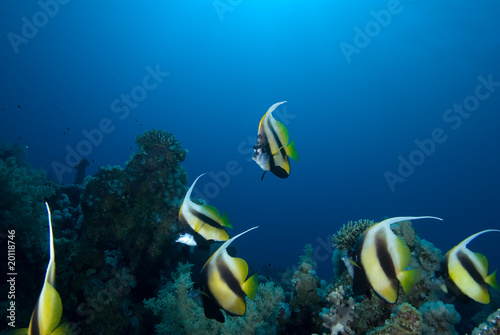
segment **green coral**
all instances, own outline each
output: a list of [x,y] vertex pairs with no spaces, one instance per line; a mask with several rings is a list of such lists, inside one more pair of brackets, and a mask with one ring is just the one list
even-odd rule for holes
[[196,334],[219,335],[233,334],[238,335],[262,333],[267,334],[275,332],[275,321],[280,310],[280,303],[284,298],[284,293],[282,289],[271,282],[259,285],[257,295],[253,301],[246,299],[247,307],[246,315],[239,317],[235,317],[225,314],[226,322],[222,324],[215,320],[207,319],[204,315],[203,308],[196,303],[189,295],[194,286],[191,277],[191,270],[192,264],[185,264],[179,263],[177,270],[172,275],[173,281],[168,282],[158,293],[158,297],[144,300],[145,307],[156,315],[161,317],[161,322],[155,326],[156,333],[160,335],[181,334]]
[[371,220],[365,220],[350,221],[342,226],[342,227],[337,233],[332,236],[333,246],[340,249],[351,250],[354,246],[356,242],[361,235],[366,229],[375,224],[375,222]]

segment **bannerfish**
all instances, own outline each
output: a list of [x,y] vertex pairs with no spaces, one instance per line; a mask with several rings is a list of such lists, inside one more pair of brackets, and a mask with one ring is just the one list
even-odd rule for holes
[[189,226],[192,233],[193,239],[186,237],[179,237],[177,241],[183,243],[188,242],[203,246],[207,245],[209,241],[225,241],[230,237],[224,227],[228,228],[232,228],[226,213],[221,216],[217,208],[208,204],[203,204],[201,205],[194,202],[190,198],[195,185],[199,178],[205,174],[202,174],[195,180],[187,192],[179,212],[179,221]]
[[52,334],[50,335],[71,334],[69,322],[59,325],[62,314],[62,303],[59,294],[55,288],[55,257],[51,216],[49,205],[45,203],[48,215],[49,227],[49,249],[50,255],[43,286],[37,303],[32,314],[29,327],[16,330],[10,334],[26,334],[30,335],[41,334]]
[[266,172],[269,171],[280,178],[287,178],[290,173],[290,164],[288,156],[298,162],[299,156],[294,144],[294,139],[288,145],[289,135],[287,128],[280,122],[275,120],[271,113],[279,106],[287,101],[283,101],[272,105],[260,121],[258,130],[257,143],[254,147],[254,154],[252,159],[264,170],[261,180],[263,179]]
[[421,219],[432,219],[443,220],[439,218],[428,216],[420,217],[398,217],[387,219],[372,226],[363,233],[358,240],[351,254],[351,260],[354,265],[353,289],[356,294],[364,294],[369,292],[369,286],[382,298],[390,303],[396,303],[398,296],[399,284],[400,282],[406,294],[410,292],[416,282],[420,279],[421,269],[404,270],[409,266],[411,259],[411,253],[408,246],[404,240],[394,234],[390,228],[392,224],[403,221]]
[[204,265],[201,271],[202,280],[205,294],[203,303],[206,317],[222,322],[226,321],[220,309],[221,308],[231,315],[238,316],[243,316],[246,312],[246,308],[245,295],[253,300],[257,291],[258,282],[257,273],[247,279],[248,271],[248,265],[244,259],[232,257],[228,254],[227,249],[235,239],[251,230],[259,227],[253,227],[244,232],[239,234],[228,240],[210,257]]
[[500,230],[494,229],[489,229],[477,233],[469,237],[446,253],[442,268],[442,271],[446,287],[450,289],[455,295],[460,296],[464,295],[482,304],[488,304],[490,300],[487,283],[499,292],[500,288],[496,278],[496,270],[488,276],[488,261],[486,257],[479,253],[475,253],[467,248],[467,244],[480,235],[489,232],[500,232]]

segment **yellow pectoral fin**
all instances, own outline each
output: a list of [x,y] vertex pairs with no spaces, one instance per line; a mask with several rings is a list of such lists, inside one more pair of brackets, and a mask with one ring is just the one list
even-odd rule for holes
[[400,282],[402,286],[405,293],[408,294],[410,293],[414,286],[420,279],[422,271],[419,267],[418,269],[416,269],[405,271],[401,271],[398,275],[398,279]]
[[270,155],[274,156],[280,152],[280,150],[284,147],[279,147],[276,151],[272,152],[272,154]]
[[497,269],[494,272],[485,278],[485,282],[487,283],[495,289],[495,290],[500,291],[500,286],[496,278]]
[[251,300],[253,300],[254,299],[257,292],[258,286],[258,277],[256,273],[255,273],[242,284],[242,289]]
[[349,258],[346,258],[347,261],[358,268],[361,269],[361,268],[356,262]]
[[60,321],[62,314],[62,303],[59,295],[56,289],[49,283],[45,281],[38,303],[38,328],[41,334],[50,334],[58,325]]
[[298,162],[299,160],[299,156],[294,144],[294,140],[293,139],[287,147],[286,146],[286,151],[287,155],[293,159],[294,161]]

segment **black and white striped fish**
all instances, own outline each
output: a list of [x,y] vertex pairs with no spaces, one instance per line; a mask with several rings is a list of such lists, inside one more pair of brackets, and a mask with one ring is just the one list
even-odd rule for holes
[[227,249],[235,239],[251,230],[259,227],[253,227],[244,232],[239,234],[228,240],[210,257],[204,265],[201,271],[203,283],[205,289],[204,298],[205,315],[210,318],[216,319],[220,322],[224,322],[224,317],[218,308],[221,308],[232,315],[239,316],[243,316],[246,311],[245,295],[253,300],[256,294],[258,282],[257,273],[247,279],[248,271],[248,266],[245,260],[233,257],[228,254]]
[[410,263],[411,259],[411,253],[407,244],[403,239],[395,235],[390,228],[392,224],[403,221],[421,219],[443,219],[427,216],[421,217],[398,217],[387,219],[374,225],[369,228],[361,235],[356,244],[352,253],[352,262],[354,265],[353,289],[356,294],[363,294],[369,292],[369,286],[382,298],[390,303],[396,303],[398,296],[400,282],[406,294],[409,293],[416,282],[420,279],[421,269],[416,269],[406,270]]
[[475,253],[467,248],[467,244],[480,235],[489,232],[500,232],[500,230],[494,229],[488,229],[472,235],[450,250],[445,256],[442,268],[442,272],[444,277],[446,286],[453,293],[458,296],[464,295],[482,304],[488,304],[490,300],[487,283],[499,292],[500,286],[497,281],[496,276],[496,270],[488,276],[488,261],[486,257],[479,253]]
[[226,213],[221,216],[219,211],[215,207],[208,204],[198,204],[194,202],[190,198],[195,185],[199,178],[205,174],[202,174],[195,180],[187,192],[179,212],[179,221],[189,227],[192,237],[188,234],[181,235],[176,241],[192,246],[202,244],[206,244],[210,241],[224,241],[228,240],[229,236],[225,228],[233,228]]
[[279,106],[287,101],[285,101],[273,104],[262,118],[259,124],[257,143],[254,147],[254,152],[253,159],[264,171],[261,181],[268,170],[280,178],[287,178],[290,173],[290,165],[288,156],[298,162],[299,156],[294,144],[293,139],[288,145],[289,135],[287,128],[280,122],[275,120],[271,113]]

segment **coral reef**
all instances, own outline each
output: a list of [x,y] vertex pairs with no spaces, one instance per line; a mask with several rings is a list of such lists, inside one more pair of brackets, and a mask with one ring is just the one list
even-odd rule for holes
[[457,311],[455,309],[453,305],[449,304],[444,304],[441,300],[436,302],[427,302],[420,307],[419,310],[423,318],[424,323],[422,335],[439,334],[457,334],[453,326],[454,325],[459,323],[461,318]]
[[[55,194],[56,185],[47,178],[45,171],[34,169],[14,156],[9,156],[5,159],[0,159],[0,233],[6,234],[8,230],[15,230],[15,241],[23,246],[16,249],[16,268],[19,273],[23,273],[26,280],[19,280],[16,284],[16,289],[24,294],[18,296],[15,302],[20,305],[31,307],[19,310],[18,320],[29,320],[32,308],[36,303],[40,289],[38,285],[43,279],[48,258],[48,235],[47,216],[44,202]],[[8,292],[7,284],[4,280],[0,285],[3,292]],[[5,256],[5,265],[3,269],[7,269]]]
[[[418,310],[409,304],[404,303],[396,307],[396,312],[392,314],[390,318],[386,321],[384,325],[375,329],[376,330],[367,333],[370,335],[400,335],[421,334],[422,330],[422,317]],[[437,334],[443,334],[442,332]]]
[[320,282],[314,270],[316,264],[313,258],[313,249],[311,244],[307,244],[304,248],[304,254],[300,256],[300,261],[298,269],[293,275],[291,282],[292,284],[293,297],[291,300],[291,304],[292,308],[297,308],[314,305],[318,303],[320,299],[317,290],[320,286]]
[[496,335],[500,334],[500,309],[498,309],[498,310],[490,315],[487,319],[487,321],[481,324],[473,330],[472,335]]
[[[85,178],[82,184],[84,189],[80,199],[82,217],[78,207],[76,212],[65,209],[55,209],[56,222],[72,224],[77,231],[78,238],[70,244],[60,240],[67,248],[68,262],[60,262],[62,268],[68,267],[76,275],[70,280],[62,282],[60,294],[66,293],[70,302],[65,304],[79,316],[73,315],[75,319],[83,320],[81,330],[85,333],[131,333],[144,332],[153,327],[144,322],[142,299],[159,286],[159,269],[165,268],[167,256],[174,261],[181,250],[173,247],[178,228],[177,217],[180,201],[186,190],[187,177],[183,167],[179,164],[185,157],[186,153],[172,135],[163,131],[152,130],[136,137],[140,151],[135,154],[124,169],[119,166],[102,166],[94,176]],[[69,201],[62,195],[54,201],[63,203]],[[74,237],[69,226],[67,232],[68,239]],[[136,290],[137,282],[141,282],[141,292]]]
[[354,319],[357,315],[355,311],[355,305],[353,297],[348,297],[342,285],[340,286],[328,294],[327,301],[333,305],[330,309],[323,308],[323,311],[318,315],[324,320],[323,326],[329,329],[331,335],[344,334],[356,334],[350,326]]
[[5,160],[12,157],[13,158],[17,160],[18,162],[23,161],[26,157],[26,151],[24,147],[17,142],[12,143],[5,141],[1,142],[0,143],[0,158],[1,160]]

